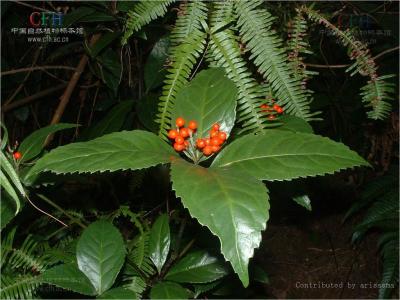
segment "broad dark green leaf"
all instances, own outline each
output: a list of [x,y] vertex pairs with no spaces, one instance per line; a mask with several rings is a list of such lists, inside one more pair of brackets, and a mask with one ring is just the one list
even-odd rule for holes
[[188,299],[189,295],[188,291],[185,288],[180,285],[176,283],[170,282],[160,282],[153,286],[150,292],[150,299]]
[[105,48],[110,44],[117,38],[121,35],[121,32],[117,31],[115,32],[108,32],[102,35],[98,41],[89,49],[89,53],[91,57],[95,57]]
[[76,254],[79,269],[87,276],[94,287],[97,294],[101,294],[110,288],[113,284],[124,262],[126,251],[124,242],[120,233],[112,224],[106,221],[101,220],[93,223],[83,231],[82,235],[78,241]]
[[118,288],[111,289],[105,292],[97,298],[100,299],[139,299],[139,298],[136,293],[132,291],[121,287],[116,287]]
[[21,206],[19,196],[17,192],[7,178],[1,169],[0,172],[0,185],[8,195],[14,202],[16,206],[16,210],[15,208],[14,212],[15,216],[18,212]]
[[79,270],[75,263],[73,264],[62,264],[47,270],[42,274],[40,278],[43,282],[54,285],[69,290],[85,295],[92,296],[96,294],[96,290],[91,283],[84,273]]
[[195,120],[198,124],[197,137],[202,137],[209,136],[209,131],[214,123],[218,123],[221,125],[220,130],[229,134],[234,124],[236,115],[236,103],[237,89],[235,85],[231,80],[227,78],[223,70],[219,68],[214,68],[202,71],[185,87],[178,93],[172,113],[172,123],[175,124],[176,117],[183,117],[186,121]]
[[286,130],[294,132],[296,132],[313,133],[313,129],[309,123],[303,119],[292,115],[288,115],[284,114],[286,115],[281,116],[279,120],[281,123],[282,121],[282,126],[279,127],[280,130]]
[[44,144],[49,134],[62,130],[76,127],[77,125],[75,124],[59,123],[42,128],[35,131],[23,140],[21,144],[18,149],[22,154],[22,158],[20,159],[20,163],[27,161],[35,157],[41,153]]
[[177,155],[173,148],[152,133],[139,130],[112,133],[87,142],[74,143],[59,147],[51,151],[37,162],[30,172],[31,175],[44,171],[51,171],[55,173],[74,173],[114,171],[131,169],[132,170],[146,168],[164,163],[169,163],[172,157],[176,157]]
[[299,195],[301,196],[297,196],[293,197],[293,200],[297,203],[305,208],[309,211],[312,211],[311,201],[308,196],[309,195]]
[[170,42],[169,37],[162,37],[154,46],[147,59],[146,63],[144,67],[144,79],[146,91],[159,87],[163,82],[166,72],[166,70],[164,66],[168,57],[168,53]]
[[185,283],[205,283],[214,281],[226,275],[227,273],[227,269],[224,264],[215,257],[211,255],[205,251],[197,251],[187,255],[182,259],[177,262],[169,271],[165,277],[165,279],[178,282]]
[[105,117],[96,124],[86,129],[81,135],[80,140],[87,140],[95,138],[110,133],[120,130],[128,113],[132,110],[133,105],[133,101],[123,101],[116,105],[109,111]]
[[170,232],[168,216],[166,213],[157,218],[151,229],[150,236],[150,241],[149,248],[150,258],[156,267],[159,273],[160,273],[163,266],[167,258],[169,252],[170,244]]
[[290,180],[295,178],[328,174],[331,174],[342,169],[358,166],[368,166],[369,164],[361,157],[356,152],[352,151],[345,145],[317,135],[304,133],[295,133],[287,131],[277,130],[268,130],[257,135],[251,134],[239,138],[223,149],[213,162],[212,168],[220,167],[219,168],[229,167],[251,175],[259,179],[266,180]]
[[67,27],[73,24],[74,23],[79,21],[86,16],[87,16],[95,12],[95,9],[89,7],[85,7],[83,6],[71,11],[70,13],[66,14],[63,20],[63,26],[66,27]]
[[254,249],[259,246],[261,239],[261,231],[265,229],[268,218],[269,203],[268,192],[264,184],[260,181],[250,176],[245,176],[233,169],[205,168],[176,159],[172,162],[171,171],[171,177],[176,195],[181,198],[183,204],[189,211],[192,217],[196,218],[200,224],[208,227],[210,231],[220,239],[221,245],[221,251],[226,260],[230,261],[234,270],[239,276],[244,286],[248,286],[249,282],[248,273],[248,267],[249,259],[254,255]]
[[155,121],[158,109],[158,95],[156,94],[150,94],[146,95],[138,101],[136,109],[137,109],[137,114],[140,121],[147,129],[153,132],[158,132],[159,128],[159,126]]

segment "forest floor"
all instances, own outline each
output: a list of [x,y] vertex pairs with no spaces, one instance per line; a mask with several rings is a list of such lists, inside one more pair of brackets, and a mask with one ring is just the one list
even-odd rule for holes
[[279,224],[270,224],[264,234],[262,244],[256,255],[256,261],[268,274],[270,283],[264,286],[264,292],[268,298],[288,299],[286,298],[309,299],[377,299],[378,289],[370,286],[380,282],[380,262],[377,250],[377,234],[373,233],[363,240],[357,247],[351,244],[352,229],[359,220],[352,220],[342,224],[343,213],[323,217],[298,220],[294,223],[286,222]]

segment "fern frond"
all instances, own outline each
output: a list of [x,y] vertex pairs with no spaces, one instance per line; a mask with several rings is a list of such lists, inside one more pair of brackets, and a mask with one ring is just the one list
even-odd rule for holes
[[124,282],[126,282],[125,287],[133,291],[138,295],[141,296],[147,286],[146,281],[148,278],[155,274],[155,268],[154,268],[150,258],[149,248],[150,232],[146,231],[138,235],[129,243],[128,247],[128,251],[127,258],[129,267],[125,272]]
[[194,32],[199,32],[203,30],[201,22],[207,20],[207,4],[202,1],[195,1],[188,3],[183,3],[179,6],[179,10],[178,17],[173,30],[170,35],[171,46],[176,46],[180,44],[185,42],[188,37]]
[[376,120],[381,120],[386,118],[391,111],[391,104],[387,102],[393,99],[394,89],[393,84],[383,81],[395,75],[389,75],[378,77],[377,70],[378,68],[366,44],[356,39],[355,37],[349,29],[343,31],[338,28],[327,20],[322,14],[307,7],[303,6],[301,9],[308,17],[311,20],[322,25],[332,32],[332,34],[340,40],[343,46],[347,47],[349,58],[355,61],[345,72],[351,72],[350,77],[357,73],[363,76],[368,76],[370,79],[367,84],[361,90],[361,94],[365,107],[372,109],[367,114],[369,118]]
[[365,86],[361,88],[361,92],[362,100],[366,108],[372,108],[367,114],[368,117],[375,120],[381,120],[386,118],[390,114],[391,110],[391,104],[387,102],[393,100],[392,96],[395,92],[395,84],[383,81],[388,78],[394,77],[394,75],[388,75],[382,76],[369,81]]
[[[238,106],[237,104],[238,119],[244,131],[260,131],[266,128],[266,118],[262,113],[260,107],[263,103],[263,91],[247,69],[246,63],[241,56],[241,52],[237,38],[232,30],[228,28],[220,30],[220,24],[229,19],[230,10],[226,8],[228,4],[232,6],[232,2],[215,2],[215,9],[211,18],[211,28],[209,50],[206,57],[209,62],[211,67],[220,67],[224,68],[228,78],[232,80],[238,89]],[[229,15],[224,17],[221,11]]]
[[37,276],[27,275],[21,276],[17,276],[13,277],[2,274],[1,278],[0,297],[2,299],[32,299],[36,289],[41,283]]
[[307,94],[301,86],[301,82],[291,75],[293,71],[288,63],[282,42],[275,32],[270,28],[274,19],[269,12],[264,9],[257,8],[263,1],[235,1],[235,11],[238,17],[238,24],[239,30],[242,40],[251,53],[250,58],[258,68],[258,70],[268,82],[278,99],[278,104],[285,106],[285,112],[299,117],[305,120],[311,120],[313,115],[310,112],[310,100]]
[[[168,74],[164,83],[162,94],[159,100],[158,111],[156,122],[160,125],[158,135],[166,139],[167,132],[171,127],[171,112],[174,105],[177,94],[184,85],[188,82],[194,66],[197,60],[204,50],[206,42],[206,33],[200,30],[207,17],[205,5],[200,4],[196,1],[182,7],[182,12],[178,18],[172,39],[174,44],[181,43],[171,48],[170,59],[171,63],[168,69]],[[185,26],[190,23],[190,31]]]
[[307,81],[309,81],[313,75],[317,75],[319,72],[311,71],[307,70],[304,61],[304,57],[301,55],[309,55],[314,53],[310,50],[310,46],[307,40],[305,40],[305,37],[309,28],[307,22],[299,9],[296,9],[297,13],[293,21],[290,21],[288,25],[288,36],[287,47],[289,51],[288,59],[291,64],[294,74],[295,78],[301,82],[302,89],[310,95],[314,92],[306,88]]
[[145,232],[141,221],[140,220],[140,214],[139,214],[132,212],[128,206],[120,206],[119,209],[114,212],[111,217],[110,220],[112,222],[117,218],[121,216],[123,216],[127,218],[131,221],[131,223],[135,225],[135,226],[139,231],[141,233]]
[[126,26],[124,34],[122,38],[122,45],[125,45],[127,41],[134,31],[138,31],[140,29],[145,25],[149,23],[153,20],[164,15],[167,11],[167,7],[174,1],[172,0],[159,0],[155,1],[141,1],[136,4],[132,10],[128,12],[128,18],[126,22]]

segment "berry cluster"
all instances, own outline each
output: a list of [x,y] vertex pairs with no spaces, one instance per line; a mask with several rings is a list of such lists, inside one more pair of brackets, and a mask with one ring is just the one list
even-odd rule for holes
[[268,114],[268,119],[270,120],[274,120],[276,117],[276,113],[278,114],[282,114],[283,112],[283,108],[277,104],[273,104],[272,106],[266,104],[262,104],[260,107],[262,111],[263,112]]
[[221,126],[217,123],[213,125],[208,138],[200,138],[196,140],[196,144],[197,148],[201,150],[205,156],[209,156],[214,153],[218,152],[221,148],[221,146],[225,141],[228,135],[224,132],[219,130]]
[[188,148],[189,146],[189,142],[187,138],[192,136],[193,132],[197,129],[197,123],[193,120],[188,123],[188,127],[186,128],[184,127],[185,123],[185,121],[182,117],[178,117],[176,120],[176,130],[172,129],[168,132],[168,137],[172,140],[174,140],[174,146],[173,144],[174,149],[178,152],[180,152]]

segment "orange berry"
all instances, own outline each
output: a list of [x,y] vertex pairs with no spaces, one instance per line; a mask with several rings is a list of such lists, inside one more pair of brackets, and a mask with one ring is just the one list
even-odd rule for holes
[[189,141],[185,140],[184,143],[184,145],[186,148],[189,147],[189,143],[190,145]]
[[17,151],[13,153],[13,156],[15,160],[17,160],[21,159],[22,156],[21,152]]
[[213,137],[215,138],[212,138],[210,142],[211,146],[218,146],[222,144],[224,142],[217,137]]
[[278,107],[277,109],[276,107],[276,112],[278,112],[280,114],[284,113],[283,112],[283,108],[282,107]]
[[172,129],[168,132],[168,136],[170,139],[174,139],[178,136],[178,132],[176,130]]
[[202,139],[197,139],[196,144],[197,148],[201,149],[205,147],[206,145],[205,141]]
[[218,131],[220,127],[221,126],[217,123],[215,123],[212,127],[212,128],[214,131]]
[[273,120],[277,117],[274,115],[269,115],[268,118],[269,120]]
[[269,107],[267,106],[269,105],[263,104],[259,107],[262,109],[266,109]]
[[184,126],[185,122],[185,121],[182,117],[178,117],[176,120],[176,126],[179,127],[179,128]]
[[210,146],[205,146],[203,149],[203,154],[207,156],[211,155],[213,152],[212,147]]
[[210,133],[210,137],[213,138],[218,136],[219,131],[217,130],[211,129]]
[[188,127],[192,130],[196,130],[197,128],[197,123],[193,120],[191,120],[188,125]]
[[175,138],[175,143],[178,144],[184,144],[184,140],[185,141],[183,137],[179,135]]
[[206,138],[205,140],[204,138],[205,145],[207,146],[211,145],[211,139],[210,138]]
[[183,138],[187,138],[190,134],[189,133],[189,129],[187,128],[181,128],[179,132],[179,133]]
[[176,151],[179,152],[183,151],[185,148],[186,147],[182,144],[174,143],[174,146],[173,146]]
[[218,134],[218,138],[223,142],[226,140],[227,136],[228,135],[224,132],[219,132]]
[[221,147],[219,146],[214,145],[212,146],[211,146],[213,153],[215,153],[219,151]]

